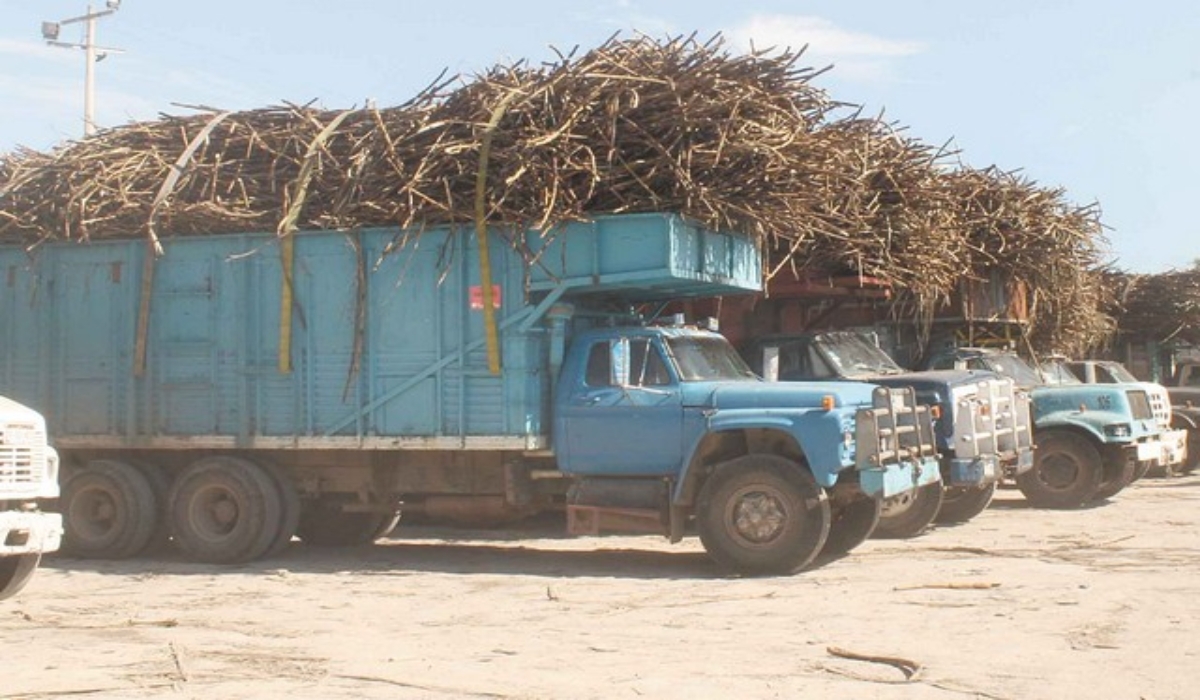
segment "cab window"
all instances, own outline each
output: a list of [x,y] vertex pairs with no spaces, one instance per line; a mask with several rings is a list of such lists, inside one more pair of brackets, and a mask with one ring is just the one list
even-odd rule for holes
[[[671,383],[671,377],[666,364],[660,353],[650,340],[645,338],[630,339],[629,345],[630,359],[630,373],[629,382],[631,386],[663,386]],[[600,341],[591,346],[587,361],[585,383],[591,387],[603,387],[612,386],[611,369],[611,348],[608,341]]]

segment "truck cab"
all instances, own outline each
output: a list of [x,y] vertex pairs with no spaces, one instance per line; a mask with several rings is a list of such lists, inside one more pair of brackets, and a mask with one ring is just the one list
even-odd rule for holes
[[[1200,416],[1200,409],[1192,409],[1184,405],[1175,409],[1167,388],[1158,383],[1141,381],[1119,362],[1110,360],[1075,360],[1055,359],[1051,365],[1068,372],[1085,384],[1136,385],[1143,387],[1150,397],[1152,409],[1163,431],[1162,436],[1164,449],[1160,459],[1139,462],[1138,477],[1143,476],[1151,467],[1159,467],[1169,474],[1177,472],[1189,473],[1200,459],[1200,455],[1195,454],[1200,448],[1200,443],[1196,442],[1196,418]],[[1200,373],[1196,379],[1200,386]]]
[[575,480],[567,502],[569,530],[588,535],[606,530],[661,531],[676,540],[693,520],[706,549],[718,562],[738,571],[795,570],[820,555],[839,556],[872,534],[882,502],[940,482],[930,416],[916,401],[912,390],[835,382],[771,383],[757,377],[723,336],[691,326],[596,328],[577,334],[565,355],[555,397],[554,451],[559,469]]
[[897,388],[912,388],[919,403],[930,408],[935,418],[935,430],[944,492],[930,488],[894,505],[885,504],[883,519],[876,534],[904,537],[915,535],[936,518],[939,522],[962,522],[972,518],[988,506],[998,482],[1005,476],[1011,478],[1033,466],[1033,454],[1028,393],[1018,390],[1011,380],[988,371],[957,369],[915,372],[905,370],[865,334],[847,331],[827,331],[766,336],[749,343],[744,353],[751,366],[768,379],[786,381],[819,381],[866,382]]
[[42,508],[59,496],[57,452],[48,445],[44,418],[37,412],[8,398],[0,397],[0,600],[14,596],[26,586],[44,554],[58,550],[62,532],[61,518],[57,513],[45,512]]
[[1011,350],[991,348],[957,348],[943,351],[931,357],[927,366],[932,369],[978,369],[989,370],[1010,378],[1020,387],[1032,393],[1035,457],[1033,469],[1017,476],[1016,484],[1031,503],[1040,507],[1072,508],[1115,495],[1133,480],[1139,462],[1159,458],[1163,452],[1162,430],[1152,410],[1150,396],[1143,387],[1115,385],[1086,385],[1064,373],[1040,371]]

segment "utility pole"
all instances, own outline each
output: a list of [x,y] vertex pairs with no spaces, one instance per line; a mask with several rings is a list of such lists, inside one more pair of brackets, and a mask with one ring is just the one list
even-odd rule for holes
[[[93,135],[96,130],[94,113],[95,105],[95,64],[106,57],[110,53],[122,53],[121,49],[101,47],[95,44],[96,24],[97,19],[113,14],[119,9],[120,0],[106,0],[106,10],[93,12],[92,5],[88,4],[86,14],[56,22],[42,22],[42,35],[49,45],[64,48],[85,50],[85,54],[84,133],[85,137]],[[57,41],[62,25],[85,22],[85,36],[83,44]]]

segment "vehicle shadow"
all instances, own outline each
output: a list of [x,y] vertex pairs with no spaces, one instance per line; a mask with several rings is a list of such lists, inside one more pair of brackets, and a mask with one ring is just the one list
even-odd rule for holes
[[[703,553],[693,550],[667,551],[629,547],[629,538],[622,538],[619,546],[606,545],[606,536],[588,538],[594,549],[565,549],[543,535],[509,531],[466,531],[456,542],[445,529],[403,528],[394,535],[371,544],[348,547],[311,547],[296,539],[281,554],[270,559],[235,565],[220,565],[189,562],[172,549],[130,560],[91,560],[51,554],[42,561],[45,568],[122,575],[212,575],[224,572],[274,574],[285,573],[352,573],[366,575],[403,575],[407,573],[441,573],[457,575],[502,574],[553,578],[602,577],[633,579],[716,579],[729,577]],[[657,548],[662,539],[646,537]]]

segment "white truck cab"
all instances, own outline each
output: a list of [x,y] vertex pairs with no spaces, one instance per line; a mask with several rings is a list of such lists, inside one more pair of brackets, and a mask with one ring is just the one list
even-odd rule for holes
[[48,501],[59,497],[58,473],[59,463],[56,451],[48,445],[44,418],[37,412],[15,401],[0,396],[0,600],[16,595],[26,585],[40,561],[42,554],[59,549],[63,528],[60,514],[43,511]]

